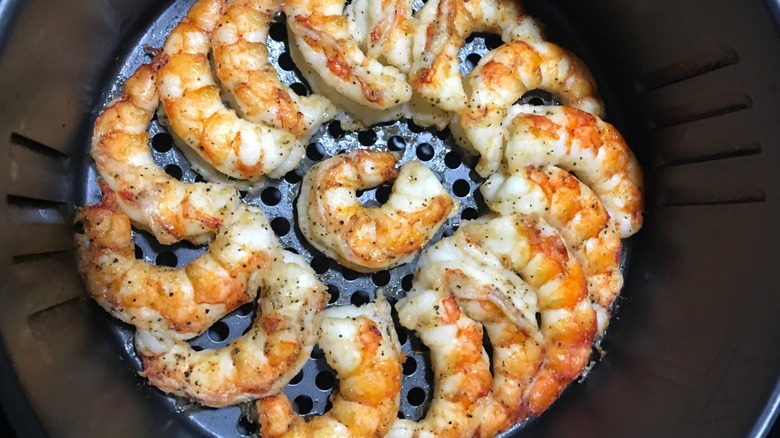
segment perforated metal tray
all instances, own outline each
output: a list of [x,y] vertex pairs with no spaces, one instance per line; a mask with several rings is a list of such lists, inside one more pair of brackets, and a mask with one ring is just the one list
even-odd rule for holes
[[[323,283],[327,284],[331,298],[328,305],[363,304],[375,298],[377,289],[382,288],[392,305],[410,289],[416,260],[406,265],[368,275],[355,272],[339,265],[311,247],[302,236],[296,222],[295,202],[303,174],[317,162],[342,152],[358,148],[394,151],[401,155],[400,164],[413,160],[420,160],[437,174],[445,187],[461,204],[459,214],[447,221],[433,238],[433,243],[455,231],[461,220],[474,219],[487,211],[477,189],[483,180],[473,169],[477,159],[457,147],[448,129],[437,131],[423,128],[406,119],[393,123],[378,125],[359,132],[345,132],[338,121],[329,122],[312,137],[300,167],[278,180],[268,180],[260,190],[242,194],[244,201],[262,207],[284,248],[302,255],[309,262]],[[425,346],[411,333],[396,322],[396,329],[407,359],[404,365],[399,417],[417,420],[423,417],[430,402],[433,375]],[[250,404],[219,409],[208,408],[171,396],[165,396],[150,387],[174,413],[203,433],[224,436],[257,434],[255,415]],[[336,382],[334,371],[328,366],[319,347],[315,347],[310,359],[285,390],[296,411],[303,415],[319,415],[331,408],[328,399]],[[112,78],[102,99],[103,105],[121,93],[124,80],[141,64],[148,61],[148,47],[162,47],[168,33],[186,12],[192,1],[178,1],[153,20],[146,33],[129,47],[121,60],[118,75]],[[308,94],[310,89],[291,60],[284,15],[279,15],[271,26],[268,41],[269,57],[283,82],[300,94]],[[155,118],[149,128],[153,158],[170,175],[187,182],[202,180],[175,145],[164,127]],[[205,246],[197,247],[185,242],[169,246],[160,245],[148,232],[135,231],[136,257],[160,265],[181,267],[206,250]],[[213,325],[207,332],[189,342],[196,349],[221,348],[244,333],[252,323],[256,304],[247,304]],[[476,34],[470,37],[459,54],[462,74],[467,74],[487,51],[503,43],[498,35]],[[138,372],[142,365],[133,348],[133,328],[107,317],[107,323],[114,332],[128,363]],[[364,205],[375,206],[384,203],[389,195],[391,184],[385,184],[377,188],[360,192],[359,199]],[[92,163],[85,185],[85,203],[99,202],[100,192],[96,183],[97,173]],[[541,91],[531,91],[520,100],[525,104],[556,104],[550,95]],[[563,23],[549,23],[551,28],[564,35],[564,42],[575,40]],[[490,353],[489,342],[486,337],[485,344]]]

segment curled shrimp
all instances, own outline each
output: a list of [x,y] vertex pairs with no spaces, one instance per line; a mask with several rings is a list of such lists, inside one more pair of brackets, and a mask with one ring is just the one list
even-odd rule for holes
[[[479,424],[478,436],[492,436],[531,415],[538,415],[557,397],[561,390],[580,374],[587,363],[595,330],[595,318],[585,287],[585,279],[578,263],[568,253],[559,235],[542,221],[529,216],[517,214],[492,219],[486,218],[466,222],[451,236],[424,251],[419,260],[415,281],[438,282],[455,297],[466,315],[482,323],[486,329],[493,348],[493,383],[490,397]],[[537,326],[536,311],[541,314],[541,327]]]
[[469,94],[468,105],[460,112],[453,124],[453,132],[459,144],[463,147],[474,150],[482,156],[476,170],[484,177],[494,172],[500,164],[505,140],[503,124],[513,111],[513,105],[526,91],[540,89],[549,92],[564,105],[581,109],[600,117],[604,117],[604,107],[597,93],[595,82],[588,69],[579,58],[554,44],[543,41],[512,41],[493,50],[484,56],[466,79]]
[[156,239],[166,245],[185,239],[197,244],[206,243],[231,215],[240,201],[237,190],[229,186],[210,183],[186,183],[178,181],[164,171],[154,162],[149,145],[148,127],[159,101],[156,87],[157,71],[165,61],[160,55],[150,64],[142,65],[127,81],[122,95],[108,104],[95,121],[91,153],[102,179],[116,195],[113,200],[139,226],[153,233]]
[[412,56],[412,41],[416,28],[412,16],[412,0],[355,0],[346,6],[344,13],[350,23],[352,31],[361,48],[367,56],[388,63],[406,74],[410,67]]
[[183,268],[156,266],[135,258],[130,219],[118,206],[116,194],[104,186],[103,204],[84,207],[74,219],[83,226],[83,232],[75,235],[79,269],[85,280],[88,293],[102,307],[118,319],[146,330],[175,339],[188,339],[200,334],[220,318],[241,305],[255,299],[258,282],[256,272],[270,263],[275,256],[268,248],[278,244],[269,224],[259,209],[243,205],[219,231],[207,251]]
[[568,247],[581,265],[588,281],[588,291],[598,316],[599,334],[603,335],[609,320],[609,309],[620,292],[624,280],[620,271],[621,239],[606,210],[593,192],[568,172],[554,166],[537,167],[528,165],[511,174],[499,172],[490,176],[480,189],[487,204],[491,210],[507,215],[515,213],[537,215],[559,230]]
[[344,15],[344,0],[288,0],[284,6],[291,37],[290,52],[293,60],[314,90],[328,97],[365,125],[399,119],[404,113],[404,104],[410,100],[413,91],[404,74],[395,66],[382,64],[378,59],[364,53],[354,35],[348,19]]
[[490,32],[499,33],[504,41],[523,39],[541,39],[541,31],[533,19],[525,14],[518,2],[509,0],[430,0],[417,13],[417,28],[413,45],[413,61],[410,73],[410,80],[415,92],[431,104],[448,112],[462,111],[466,106],[467,98],[459,68],[458,52],[469,35],[475,32]]
[[135,347],[144,365],[141,373],[151,384],[166,392],[185,397],[207,406],[220,407],[243,402],[278,393],[303,366],[309,357],[316,340],[316,316],[327,302],[325,286],[318,281],[313,271],[300,256],[283,250],[277,246],[275,259],[259,272],[260,292],[258,314],[249,330],[242,336],[221,349],[196,351],[185,342],[140,329],[136,332]]
[[463,437],[472,436],[479,426],[480,417],[488,402],[492,382],[488,358],[482,345],[482,329],[479,324],[464,314],[458,305],[454,296],[443,287],[440,281],[430,284],[415,279],[413,286],[405,298],[396,303],[400,324],[416,333],[430,350],[430,357],[434,374],[434,386],[432,398],[426,417],[417,422],[401,419],[394,422],[387,436],[394,438],[426,436],[449,437]]
[[194,167],[208,178],[218,180],[230,178],[248,181],[250,186],[259,183],[265,175],[275,178],[280,177],[296,167],[303,155],[303,143],[288,131],[242,119],[237,114],[222,103],[219,86],[215,82],[208,57],[211,39],[225,8],[225,0],[200,0],[193,5],[185,18],[175,27],[166,41],[163,52],[169,60],[160,70],[158,78],[158,87],[162,101],[163,121],[168,124],[174,139],[182,148]]
[[616,128],[586,112],[572,108],[555,106],[535,106],[525,105],[519,107],[518,114],[507,123],[507,140],[505,153],[506,171],[513,175],[529,165],[540,166],[555,165],[575,174],[577,178],[590,188],[602,203],[622,238],[630,237],[641,228],[643,209],[643,178],[641,169],[635,157]]
[[[452,212],[457,211],[458,204],[447,192],[430,169],[415,161],[404,164],[399,170],[394,167],[398,159],[391,153],[359,149],[349,153],[338,155],[315,165],[305,175],[297,203],[298,223],[306,239],[319,250],[348,268],[362,272],[372,272],[409,262],[432,237]],[[377,208],[367,208],[357,199],[356,190],[374,187],[395,180],[388,202]]]
[[402,353],[390,314],[390,306],[380,293],[375,302],[358,307],[352,306],[333,307],[322,312],[319,333],[319,345],[322,349],[328,362],[336,371],[339,382],[338,390],[331,396],[332,408],[325,414],[307,421],[294,412],[290,400],[282,394],[260,399],[257,404],[261,434],[265,437],[323,436],[342,437],[381,437],[386,433],[396,418],[400,403]]
[[308,136],[324,122],[333,117],[336,111],[328,99],[318,95],[300,96],[281,82],[275,69],[268,61],[269,54],[266,45],[269,27],[275,15],[281,8],[281,0],[233,0],[218,23],[212,41],[213,56],[215,71],[222,85],[227,91],[238,114],[247,120],[285,130],[299,138]]
[[[516,420],[538,415],[548,408],[564,388],[581,374],[588,362],[597,327],[596,315],[588,295],[586,279],[578,262],[571,256],[557,231],[541,219],[520,214],[493,218],[486,217],[463,223],[454,235],[460,246],[475,247],[499,259],[504,267],[515,271],[532,289],[536,294],[540,317],[539,332],[541,336],[541,361],[530,379],[524,365],[537,366],[533,342],[520,336],[515,338],[517,351],[516,363],[499,363],[505,377],[518,376],[519,392],[517,386],[509,385],[494,386],[493,396],[511,416],[506,428]],[[481,290],[477,288],[459,296],[463,299],[480,298]],[[455,288],[468,286],[457,281],[452,282]],[[498,344],[506,349],[505,340],[499,339]]]

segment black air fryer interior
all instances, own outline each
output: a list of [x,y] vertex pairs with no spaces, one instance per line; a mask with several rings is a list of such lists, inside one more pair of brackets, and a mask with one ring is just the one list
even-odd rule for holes
[[[774,6],[755,0],[747,2],[642,2],[557,0],[550,3],[526,0],[529,11],[548,25],[551,38],[581,55],[593,69],[608,106],[608,119],[621,129],[642,163],[647,176],[646,227],[631,241],[624,298],[603,345],[607,353],[582,383],[573,386],[545,415],[517,432],[522,436],[665,436],[761,434],[771,424],[780,395],[775,388],[780,369],[780,283],[772,273],[780,252],[779,223],[780,115],[780,41],[770,13]],[[176,16],[180,16],[192,1],[176,2],[102,0],[49,2],[0,0],[0,133],[8,152],[0,160],[6,202],[2,204],[0,319],[0,394],[3,409],[21,436],[40,434],[84,436],[193,436],[208,432],[233,436],[255,429],[240,408],[209,410],[178,403],[143,384],[131,353],[130,330],[123,328],[85,298],[71,251],[73,206],[95,200],[94,173],[87,160],[90,125],[102,103],[120,90],[114,85],[145,59],[142,44],[160,45]],[[462,203],[461,218],[476,215],[480,200],[471,196],[480,180],[469,169],[469,159],[447,147],[446,133],[420,133],[416,126],[403,123],[374,130],[377,134],[340,132],[334,123],[319,136],[320,147],[311,145],[299,173],[321,158],[360,144],[404,150],[404,161],[418,157],[437,170]],[[392,294],[403,291],[411,266],[376,275],[356,277],[301,246],[288,208],[299,176],[289,175],[253,198],[268,214],[285,245],[304,254],[331,285],[335,303],[361,302],[382,285]],[[304,370],[302,382],[286,390],[302,410],[323,411],[332,380],[321,356],[315,353]],[[426,360],[418,354],[405,371],[403,415],[417,419],[425,409],[418,396],[425,391]],[[142,235],[138,237],[139,255],[162,264],[185,263],[199,251],[194,248],[163,248]],[[243,308],[194,342],[203,347],[225,345],[224,337],[239,335],[252,309]],[[169,171],[191,181],[195,176],[161,133],[154,142],[156,156]],[[478,53],[493,42],[476,38],[462,54]],[[363,193],[364,202],[382,199],[386,188]],[[294,73],[282,66],[285,81],[295,83]],[[407,354],[416,349],[412,338],[403,345]]]

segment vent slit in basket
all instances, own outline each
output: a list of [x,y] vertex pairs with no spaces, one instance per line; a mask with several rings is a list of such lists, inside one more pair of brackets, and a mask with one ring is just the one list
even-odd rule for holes
[[761,190],[756,193],[739,196],[727,195],[720,197],[716,195],[698,198],[686,196],[671,196],[667,195],[665,200],[661,200],[661,205],[668,207],[685,207],[706,206],[725,205],[762,203],[766,202],[766,195]]
[[69,205],[67,203],[15,195],[7,195],[6,200],[8,207],[8,214],[9,218],[13,223],[22,224],[65,224],[70,223]]
[[712,107],[695,108],[681,107],[675,107],[661,108],[650,114],[656,130],[712,118],[748,109],[753,106],[752,100],[748,95],[743,95],[732,102],[725,104]]
[[54,251],[20,255],[12,256],[12,264],[21,264],[34,263],[54,258],[56,257],[70,252],[70,250],[58,250]]
[[25,209],[59,209],[67,206],[67,204],[62,202],[53,201],[15,195],[7,195],[7,205]]
[[56,160],[62,161],[66,160],[68,155],[52,147],[39,142],[20,134],[14,132],[10,136],[9,143],[25,148],[29,150]]
[[739,62],[739,57],[736,51],[730,48],[719,47],[714,49],[698,51],[694,57],[687,60],[671,64],[646,74],[637,81],[636,90],[642,94],[690,79],[733,65]]
[[761,144],[757,142],[747,142],[747,143],[727,145],[722,150],[711,150],[704,154],[687,156],[683,153],[675,151],[678,156],[662,160],[660,167],[678,166],[727,159],[736,158],[761,154],[762,150]]
[[45,317],[46,314],[56,310],[61,307],[65,307],[73,304],[83,298],[80,296],[76,296],[55,304],[49,306],[43,309],[36,311],[27,316],[29,322],[33,323]]

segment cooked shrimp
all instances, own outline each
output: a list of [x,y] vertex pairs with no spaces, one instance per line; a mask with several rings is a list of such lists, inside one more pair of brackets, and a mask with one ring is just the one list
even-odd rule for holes
[[332,408],[325,414],[307,421],[293,411],[292,405],[285,395],[281,394],[261,399],[257,404],[260,428],[263,437],[312,437],[319,436],[342,437],[383,437],[396,418],[400,403],[402,353],[390,314],[390,306],[380,293],[376,302],[359,307],[351,306],[333,307],[322,312],[319,333],[319,345],[322,349],[328,362],[336,371],[339,382],[338,388],[331,397]]
[[220,229],[207,251],[183,268],[156,266],[135,258],[130,219],[118,206],[116,194],[104,185],[103,203],[86,207],[74,219],[82,225],[84,232],[75,234],[79,269],[85,279],[88,292],[104,309],[122,321],[173,339],[188,339],[204,331],[220,318],[241,305],[254,299],[258,284],[256,273],[276,257],[270,248],[279,243],[260,209],[242,205],[232,219]]
[[156,334],[147,330],[138,330],[136,334],[136,349],[143,362],[142,376],[147,377],[150,383],[166,392],[185,397],[208,406],[220,407],[243,402],[278,393],[303,366],[309,357],[316,340],[315,318],[326,302],[327,290],[301,256],[279,249],[277,258],[256,275],[261,284],[258,315],[247,333],[220,349],[196,351],[185,342]]
[[396,67],[404,73],[408,72],[411,65],[412,56],[411,52],[412,40],[416,29],[412,16],[412,6],[413,0],[355,0],[345,7],[344,14],[350,22],[352,31],[361,48],[368,57],[382,61]]
[[459,68],[458,52],[469,35],[475,32],[490,32],[499,33],[504,41],[523,39],[541,39],[541,32],[534,20],[523,12],[518,2],[510,0],[429,0],[417,13],[417,28],[413,45],[413,63],[410,72],[410,80],[415,92],[431,103],[447,111],[461,111],[466,107],[467,101]]
[[415,283],[440,284],[455,297],[466,315],[483,324],[491,340],[493,348],[493,377],[492,392],[488,399],[486,411],[480,415],[479,436],[492,436],[507,425],[516,422],[523,414],[521,399],[524,393],[530,386],[534,376],[541,366],[542,339],[536,323],[537,299],[533,290],[511,269],[504,267],[500,259],[482,246],[465,239],[466,235],[462,232],[456,232],[453,236],[443,239],[424,251],[418,261]]
[[[404,74],[396,67],[383,64],[373,57],[364,53],[355,37],[347,19],[344,15],[344,0],[288,0],[284,6],[291,38],[290,52],[293,60],[314,90],[328,97],[363,124],[368,125],[397,119],[404,114],[404,105],[412,97],[412,90]],[[404,2],[390,5],[396,7]]]
[[238,114],[248,120],[288,131],[297,137],[306,137],[316,130],[321,124],[334,116],[336,111],[328,99],[320,95],[300,96],[281,82],[275,69],[268,61],[268,50],[265,44],[269,27],[275,15],[281,8],[281,0],[232,0],[217,26],[212,42],[215,71],[222,85],[227,91]]
[[543,41],[512,41],[493,50],[484,56],[466,79],[469,94],[468,105],[460,112],[453,124],[454,134],[460,145],[478,152],[481,156],[476,170],[485,177],[497,169],[501,161],[505,140],[503,124],[515,102],[527,91],[537,89],[547,91],[560,100],[562,104],[590,112],[599,117],[604,117],[604,107],[597,93],[595,82],[586,66],[573,54],[551,43]]
[[[442,186],[432,171],[419,162],[413,161],[395,169],[397,158],[391,153],[359,149],[346,154],[338,155],[315,165],[305,175],[297,205],[299,226],[307,240],[319,250],[348,268],[362,272],[371,272],[392,267],[410,261],[431,238],[451,214],[457,211],[458,204]],[[386,205],[376,208],[366,208],[357,199],[356,190],[369,188],[392,180],[396,181]]]
[[588,281],[588,291],[598,316],[599,334],[603,334],[609,321],[609,309],[620,292],[623,282],[620,266],[621,240],[607,212],[593,192],[568,172],[553,166],[538,167],[526,166],[511,174],[497,173],[490,176],[480,189],[488,206],[494,211],[504,214],[520,213],[537,215],[558,229],[568,247],[581,265]]
[[210,41],[225,7],[225,0],[199,0],[190,10],[187,16],[173,29],[164,46],[164,53],[169,60],[159,71],[158,84],[164,115],[163,119],[169,126],[174,139],[190,157],[193,165],[208,178],[221,179],[210,167],[231,178],[257,183],[266,175],[275,178],[280,177],[297,166],[304,153],[303,143],[290,133],[284,130],[244,120],[222,103],[219,87],[215,82],[208,57],[210,50]]
[[[465,245],[470,251],[481,250],[486,255],[497,257],[505,268],[515,271],[536,293],[541,320],[539,329],[542,340],[541,364],[529,380],[526,366],[537,367],[535,340],[531,331],[529,339],[518,333],[516,337],[502,338],[505,327],[489,325],[494,335],[499,337],[500,352],[512,357],[513,363],[501,363],[495,373],[513,384],[493,386],[493,397],[503,408],[497,411],[509,414],[506,427],[527,416],[539,415],[554,401],[565,387],[581,374],[587,364],[597,327],[596,316],[588,296],[586,279],[578,262],[570,256],[559,234],[541,219],[519,214],[493,218],[486,217],[463,223],[453,236],[461,247]],[[461,299],[483,301],[485,293],[490,294],[490,284],[482,282],[480,287],[459,294]],[[458,281],[467,272],[456,272],[451,283],[454,288],[469,286]],[[503,355],[494,360],[494,367],[508,357]],[[485,424],[495,424],[491,419],[486,419]]]
[[[439,282],[454,295],[465,313],[485,326],[493,347],[493,383],[491,397],[480,422],[479,436],[492,436],[530,415],[537,415],[556,398],[558,393],[581,372],[588,359],[596,321],[585,291],[584,279],[578,263],[568,256],[559,236],[548,226],[527,216],[515,215],[492,220],[484,219],[466,222],[451,236],[424,251],[419,260],[415,281],[432,283]],[[541,313],[542,328],[537,327],[536,311]]]
[[229,218],[240,201],[237,190],[229,186],[207,183],[184,184],[164,172],[153,160],[149,145],[149,136],[146,131],[159,101],[156,86],[157,71],[164,62],[163,57],[157,57],[151,64],[143,65],[127,80],[123,94],[108,105],[96,119],[91,152],[101,176],[106,183],[117,195],[114,200],[135,224],[153,233],[156,239],[165,245],[186,239],[198,244],[206,243],[212,236]]
[[507,141],[505,155],[507,170],[511,174],[519,172],[527,165],[541,166],[555,165],[573,173],[596,194],[609,214],[622,238],[629,237],[641,228],[643,209],[643,175],[637,160],[618,131],[611,125],[584,111],[566,107],[541,107],[525,105],[519,107],[519,113],[507,123]]
[[492,380],[487,356],[482,345],[482,329],[479,324],[463,314],[454,297],[450,292],[445,291],[440,281],[432,285],[415,280],[412,290],[396,305],[401,325],[416,332],[424,344],[430,348],[430,357],[434,374],[434,390],[426,417],[417,422],[402,419],[396,420],[387,436],[392,438],[425,436],[448,437],[471,437],[479,426],[482,414],[489,399]]

